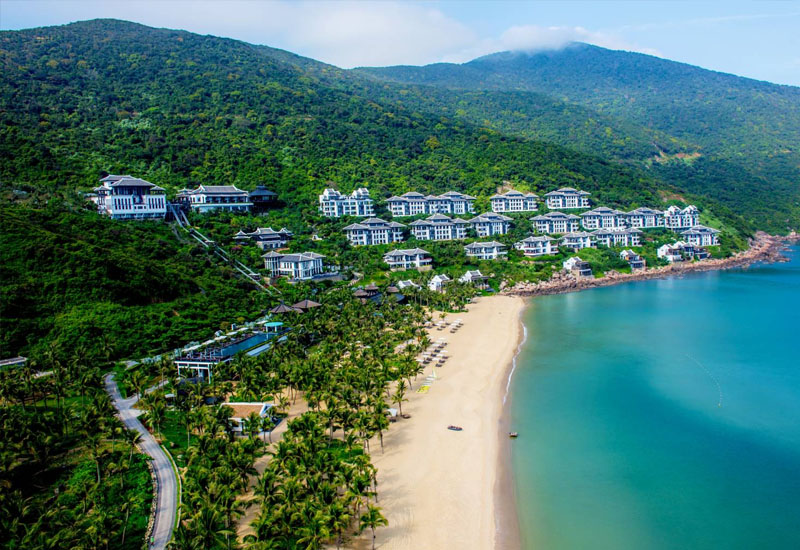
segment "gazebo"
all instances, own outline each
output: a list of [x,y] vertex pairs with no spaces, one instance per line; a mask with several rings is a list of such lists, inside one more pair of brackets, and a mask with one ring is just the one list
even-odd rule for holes
[[315,302],[311,300],[306,299],[292,305],[291,307],[300,311],[305,312],[313,308],[320,307],[322,304]]
[[287,306],[283,301],[279,305],[269,310],[270,315],[271,314],[297,313],[301,311],[291,306]]

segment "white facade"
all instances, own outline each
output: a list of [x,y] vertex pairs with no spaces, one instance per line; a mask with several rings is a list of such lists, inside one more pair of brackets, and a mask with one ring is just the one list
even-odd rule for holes
[[626,213],[606,207],[597,207],[597,208],[581,214],[581,224],[584,229],[597,229],[627,227],[628,216]]
[[551,237],[543,236],[530,236],[516,243],[515,244],[515,248],[523,252],[524,256],[533,257],[552,254],[558,251],[552,244],[553,239]]
[[627,249],[628,250],[623,250],[620,254],[621,259],[628,262],[632,270],[645,269],[646,267],[646,260],[631,250]]
[[630,227],[643,229],[652,228],[664,227],[665,223],[665,219],[664,212],[645,207],[641,207],[627,213],[627,223]]
[[537,211],[539,197],[532,193],[523,193],[515,190],[511,190],[503,194],[496,194],[490,198],[492,211],[497,213],[510,212],[522,212]]
[[559,212],[551,212],[546,214],[537,216],[532,218],[534,229],[540,233],[547,234],[561,234],[578,231],[579,230],[580,218],[572,214],[566,214]]
[[469,226],[469,222],[459,218],[452,219],[442,214],[435,214],[423,220],[417,220],[410,223],[411,231],[415,238],[421,240],[454,240],[466,238],[467,230]]
[[676,206],[670,206],[664,213],[664,226],[669,229],[687,229],[699,225],[699,211],[694,205],[690,205],[683,209]]
[[487,285],[487,281],[488,277],[484,276],[479,270],[468,270],[465,274],[458,278],[458,282],[466,284],[472,284],[481,288],[485,288]]
[[506,256],[507,254],[506,246],[501,243],[493,241],[488,242],[475,242],[464,246],[467,257],[482,260],[494,260]]
[[323,260],[324,256],[313,252],[309,252],[290,254],[282,254],[272,251],[262,256],[265,262],[265,268],[270,271],[273,277],[284,276],[292,280],[309,280],[324,273],[324,269]]
[[682,232],[681,234],[688,243],[695,246],[713,246],[719,244],[718,235],[720,231],[702,225],[698,225]]
[[560,241],[560,245],[575,250],[579,250],[585,248],[591,248],[596,246],[592,234],[585,232],[572,232],[564,235]]
[[254,231],[250,233],[240,231],[234,236],[234,240],[239,241],[254,241],[261,250],[282,248],[286,246],[288,242],[293,236],[291,232],[285,228],[276,231],[269,227],[264,228],[258,228]]
[[409,192],[399,196],[390,197],[387,201],[387,206],[393,217],[397,217],[439,213],[450,214],[465,214],[474,213],[474,205],[475,197],[453,191],[449,191],[441,195],[425,195],[415,192]]
[[421,286],[414,282],[410,280],[402,280],[397,282],[396,286],[399,290],[404,291],[413,291],[420,290]]
[[166,215],[167,202],[164,189],[144,180],[125,175],[109,175],[100,180],[101,185],[94,189],[96,196],[92,200],[97,205],[98,213],[109,216],[114,219],[163,219]]
[[347,237],[351,244],[356,246],[361,245],[375,245],[394,243],[403,241],[403,231],[405,225],[394,222],[387,222],[379,218],[370,218],[361,222],[349,225],[344,228]]
[[446,284],[452,282],[451,278],[445,274],[435,275],[428,283],[428,289],[435,292],[442,292]]
[[587,277],[592,276],[591,267],[589,263],[577,257],[571,257],[562,263],[564,269],[576,276],[583,277]]
[[416,248],[414,249],[406,249],[394,250],[389,252],[383,256],[384,262],[389,265],[391,269],[407,270],[408,269],[423,269],[432,265],[432,259],[429,253],[422,249]]
[[617,227],[616,228],[600,229],[591,233],[598,244],[602,244],[608,247],[627,246],[640,246],[640,240],[641,230],[635,228]]
[[588,198],[590,193],[584,191],[566,187],[545,194],[547,207],[554,210],[563,209],[574,209],[587,208],[590,206]]
[[469,222],[475,230],[479,237],[488,237],[494,235],[502,235],[507,233],[510,226],[511,218],[498,213],[483,213],[469,220]]
[[195,190],[183,189],[177,195],[177,200],[189,206],[193,210],[202,213],[218,210],[239,211],[248,211],[252,208],[253,204],[250,200],[248,192],[240,189],[233,185],[222,186],[200,185]]
[[319,210],[323,216],[336,218],[344,216],[371,217],[375,215],[373,202],[366,188],[358,188],[349,195],[344,195],[332,188],[326,188],[323,193],[319,196]]

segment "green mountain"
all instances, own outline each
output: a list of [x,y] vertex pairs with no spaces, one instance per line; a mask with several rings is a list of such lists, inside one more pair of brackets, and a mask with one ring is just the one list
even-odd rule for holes
[[[437,64],[421,67],[358,68],[357,72],[395,83],[446,90],[467,102],[481,93],[491,103],[498,94],[515,93],[518,103],[537,102],[540,94],[602,115],[618,122],[640,127],[640,132],[655,132],[652,143],[661,150],[644,164],[653,167],[659,176],[688,190],[721,200],[763,228],[780,229],[800,222],[800,88],[767,83],[717,72],[641,54],[608,50],[584,44],[573,44],[562,49],[531,54],[506,52],[486,56],[464,64]],[[527,136],[535,132],[518,121],[519,115],[506,109],[481,112],[497,127],[513,135]],[[569,133],[555,126],[550,129],[562,136],[551,141],[569,141]],[[630,131],[631,143],[641,144],[641,138]],[[523,106],[516,113],[526,113]]]

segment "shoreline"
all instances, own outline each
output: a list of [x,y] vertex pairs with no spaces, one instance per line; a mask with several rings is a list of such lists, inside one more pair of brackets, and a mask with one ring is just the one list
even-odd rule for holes
[[674,264],[631,273],[608,272],[601,278],[577,279],[560,271],[550,280],[537,283],[520,283],[502,290],[499,294],[527,298],[531,297],[567,293],[619,284],[626,282],[658,279],[690,273],[728,269],[748,266],[758,262],[774,263],[788,261],[782,253],[787,242],[797,242],[800,238],[800,234],[792,233],[786,236],[776,236],[758,232],[751,242],[750,248],[725,259],[711,259],[680,265]]

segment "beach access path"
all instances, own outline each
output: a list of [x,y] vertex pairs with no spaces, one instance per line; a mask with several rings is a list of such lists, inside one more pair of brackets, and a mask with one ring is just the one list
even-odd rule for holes
[[[497,480],[506,478],[499,469],[505,468],[510,442],[502,422],[503,400],[510,366],[520,341],[521,329],[520,315],[525,303],[521,298],[506,296],[479,297],[464,313],[447,314],[445,321],[463,320],[463,326],[456,331],[431,329],[429,333],[432,343],[443,337],[449,358],[443,367],[426,366],[424,374],[415,380],[401,409],[412,417],[394,422],[384,437],[384,453],[377,439],[370,443],[372,461],[377,468],[379,506],[389,522],[388,526],[377,529],[376,548],[411,550],[458,548],[486,550],[503,546],[505,540],[516,540],[502,514],[513,513],[512,493]],[[360,550],[372,547],[371,532],[352,541],[351,546]],[[462,431],[447,430],[448,425],[462,426]],[[430,382],[425,381],[435,369],[437,377]],[[434,313],[433,322],[440,322],[440,314]],[[417,393],[424,384],[430,388]]]
[[106,391],[109,393],[122,421],[127,428],[138,432],[141,436],[138,446],[141,451],[151,457],[153,470],[156,477],[156,486],[157,494],[153,528],[148,548],[152,550],[165,550],[172,536],[173,528],[175,524],[178,504],[178,488],[176,475],[171,462],[162,448],[155,439],[145,428],[137,417],[140,411],[132,407],[140,400],[138,394],[124,400],[115,381],[113,373],[109,373],[104,379]]

